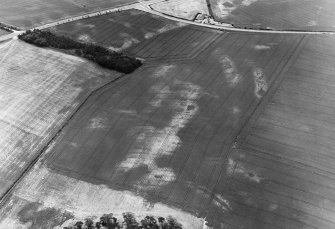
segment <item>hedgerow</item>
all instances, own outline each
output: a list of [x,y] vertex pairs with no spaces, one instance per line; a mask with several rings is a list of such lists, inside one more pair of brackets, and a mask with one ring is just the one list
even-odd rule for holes
[[4,30],[9,32],[13,32],[13,30],[21,30],[17,27],[13,26],[2,23],[0,23],[0,28]]
[[59,49],[70,50],[74,50],[74,54],[81,57],[88,59],[98,64],[103,67],[114,70],[124,73],[130,73],[142,65],[141,61],[135,58],[127,56],[127,55],[110,50],[104,47],[93,44],[83,43],[76,41],[64,36],[59,36],[48,31],[36,30],[30,30],[18,36],[20,39],[28,43],[33,44],[40,47],[50,47]]
[[167,217],[167,219],[160,217],[156,218],[152,216],[147,216],[138,223],[134,214],[130,212],[125,212],[127,213],[123,213],[123,221],[118,221],[118,219],[114,217],[112,213],[101,216],[100,219],[96,222],[89,218],[85,218],[84,222],[80,221],[75,222],[72,226],[64,227],[64,229],[182,229],[182,226],[177,220],[170,216]]

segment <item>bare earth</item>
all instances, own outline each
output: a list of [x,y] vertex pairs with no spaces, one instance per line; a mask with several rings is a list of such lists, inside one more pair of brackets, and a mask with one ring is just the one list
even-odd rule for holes
[[170,1],[166,1],[154,4],[151,5],[152,9],[153,9],[162,13],[163,13],[190,20],[193,20],[198,13],[200,13],[209,14],[207,5],[206,0],[193,0],[189,1],[177,0],[168,0]]

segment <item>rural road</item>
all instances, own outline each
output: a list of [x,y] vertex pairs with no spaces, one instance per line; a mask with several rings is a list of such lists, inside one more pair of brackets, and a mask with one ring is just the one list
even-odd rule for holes
[[301,31],[279,30],[269,30],[247,29],[239,28],[224,26],[225,25],[218,26],[220,25],[214,25],[204,24],[172,16],[167,15],[154,10],[149,6],[153,4],[155,4],[149,1],[145,2],[133,4],[135,9],[141,10],[149,13],[153,14],[172,20],[185,23],[209,28],[222,30],[227,31],[249,32],[252,33],[263,33],[270,34],[268,33],[281,34],[313,34],[318,35],[322,34],[335,35],[335,32],[327,31]]
[[[64,19],[33,28],[31,29],[44,29],[52,27],[58,25],[87,18],[115,12],[127,10],[132,9],[136,9],[140,10],[171,20],[193,25],[198,26],[214,29],[225,31],[245,32],[252,33],[279,34],[306,34],[323,35],[321,34],[330,35],[335,35],[335,32],[327,31],[302,31],[280,30],[268,30],[248,29],[238,28],[227,26],[221,25],[216,25],[204,24],[164,14],[152,9],[151,5],[166,1],[164,0],[150,0],[148,1],[140,1],[136,3],[129,4],[122,6],[116,7],[109,9],[89,13],[78,16],[73,17]],[[0,36],[0,42],[10,39],[26,31],[16,31],[13,33]]]

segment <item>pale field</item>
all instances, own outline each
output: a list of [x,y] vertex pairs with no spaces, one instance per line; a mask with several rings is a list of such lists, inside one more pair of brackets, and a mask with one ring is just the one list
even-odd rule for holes
[[[157,217],[161,216],[166,217],[170,215],[182,223],[183,228],[196,229],[203,229],[204,220],[182,210],[159,202],[153,204],[134,192],[114,190],[104,185],[97,185],[83,181],[59,174],[49,169],[39,162],[35,167],[18,186],[11,199],[0,211],[0,228],[18,228],[22,229],[35,228],[60,228],[73,225],[77,221],[82,221],[86,218],[91,218],[96,222],[103,214],[112,213],[122,223],[122,213],[131,211],[135,213],[138,222],[146,216],[149,215]],[[33,212],[31,206],[38,205],[38,210]],[[46,217],[46,213],[52,213]]]
[[120,74],[105,70],[97,66],[82,59],[51,50],[38,48],[27,44],[18,40],[10,40],[12,41],[0,43],[0,178],[0,195],[2,196],[12,185],[43,148],[48,141],[53,137],[66,120],[83,101],[91,91],[120,75]]
[[206,0],[193,0],[189,1],[177,0],[172,0],[164,2],[158,3],[151,5],[151,7],[155,10],[165,14],[172,15],[176,17],[183,18],[190,20],[193,20],[197,13],[200,13],[209,14],[207,5]]

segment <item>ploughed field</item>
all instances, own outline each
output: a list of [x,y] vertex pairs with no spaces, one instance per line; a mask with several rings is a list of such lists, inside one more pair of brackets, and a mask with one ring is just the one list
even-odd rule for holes
[[90,0],[59,0],[55,1],[49,0],[2,0],[0,7],[0,13],[1,17],[0,21],[23,29],[27,29],[59,20],[65,18],[80,15],[89,12],[101,10],[119,6],[131,3],[136,2],[135,0],[104,0],[100,1]]
[[82,42],[90,42],[105,46],[106,47],[116,51],[124,50],[136,44],[153,37],[159,34],[175,28],[183,26],[183,24],[165,19],[145,12],[133,9],[90,18],[59,25],[51,28],[49,30],[59,35],[63,35]]
[[[334,90],[335,84],[333,63],[335,56],[335,43],[332,37],[313,36],[308,38],[308,41],[296,60],[286,73],[283,81],[268,104],[264,105],[265,109],[254,116],[252,122],[246,127],[236,150],[229,156],[230,163],[234,169],[230,184],[223,192],[231,198],[238,199],[240,203],[234,207],[238,216],[227,218],[226,222],[231,224],[235,227],[243,226],[251,228],[247,221],[253,222],[254,228],[258,225],[268,225],[259,228],[316,228],[329,229],[334,228],[335,222],[334,216],[335,210],[334,150],[335,146],[334,136],[335,128],[334,116],[335,102]],[[249,184],[240,178],[254,180],[253,184]],[[241,217],[246,218],[242,222]]]
[[5,35],[10,33],[5,30],[0,29],[0,36]]
[[79,58],[49,50],[41,49],[18,40],[14,39],[9,41],[0,43],[0,98],[1,96],[0,105],[0,174],[1,178],[0,183],[0,195],[2,196],[14,183],[22,174],[29,165],[39,154],[48,142],[57,132],[67,119],[86,98],[91,91],[115,78],[121,74],[107,71]]
[[335,15],[334,17],[335,2],[331,0],[261,0],[210,0],[213,16],[220,21],[232,24],[237,27],[255,28],[283,30],[331,31],[334,31]]
[[[241,204],[241,199],[235,199],[226,194],[226,189],[231,186],[231,165],[228,158],[237,136],[260,103],[284,75],[285,70],[291,65],[304,42],[304,37],[292,35],[276,35],[232,33],[222,33],[206,30],[207,37],[202,35],[204,31],[193,27],[187,26],[166,33],[154,39],[146,50],[144,45],[136,46],[132,51],[142,57],[151,57],[152,65],[148,62],[147,66],[107,87],[90,97],[52,146],[47,161],[47,166],[57,173],[98,185],[104,184],[111,189],[133,191],[145,197],[152,203],[161,202],[174,206],[207,219],[216,227],[233,217],[239,217],[242,212],[236,211]],[[55,189],[52,184],[52,178],[46,178],[42,183],[34,185],[36,194],[51,190],[56,193],[46,197],[50,199],[69,191],[68,185],[61,185]],[[193,47],[202,47],[190,56],[185,56],[185,51]],[[254,181],[243,175],[238,181],[253,184]],[[250,212],[257,212],[259,208],[249,205]],[[169,46],[171,54],[161,54]],[[31,191],[21,190],[21,196],[27,195]],[[171,38],[172,34],[179,37],[177,43]],[[251,219],[242,217],[243,224]]]

